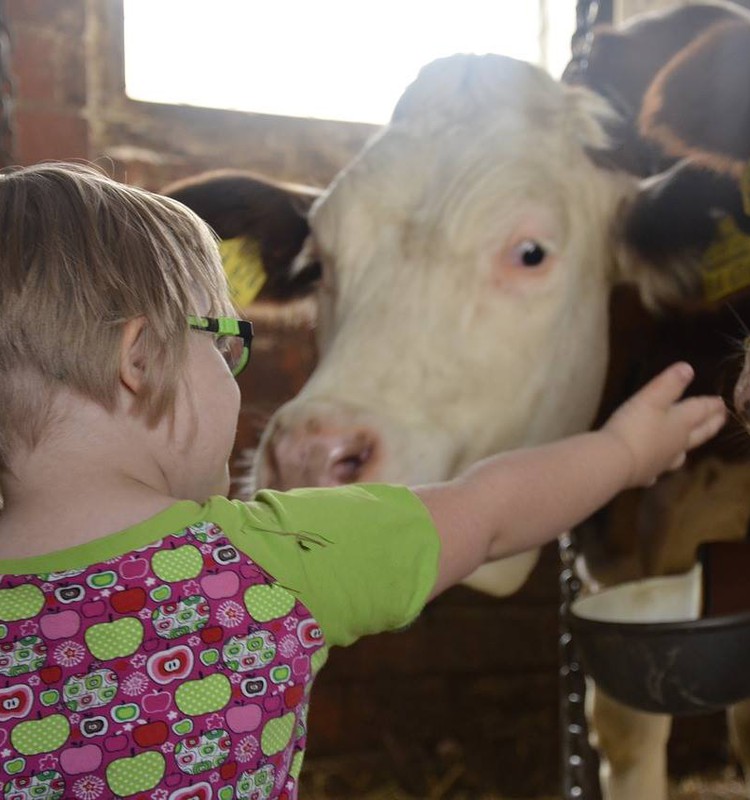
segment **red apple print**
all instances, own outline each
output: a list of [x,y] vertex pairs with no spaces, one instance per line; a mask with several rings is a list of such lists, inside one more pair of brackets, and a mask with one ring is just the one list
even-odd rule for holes
[[132,588],[113,594],[110,598],[110,604],[115,611],[122,614],[136,613],[145,607],[147,597],[145,590],[141,588]]
[[149,562],[143,558],[132,558],[122,562],[119,567],[119,571],[122,578],[126,580],[134,580],[142,578],[147,574],[149,567]]
[[152,747],[161,745],[166,741],[169,735],[169,729],[165,722],[160,722],[149,723],[137,726],[133,731],[133,740],[141,747]]
[[264,700],[264,708],[270,713],[274,712],[280,709],[282,704],[280,695],[273,695],[267,696]]
[[227,726],[233,732],[240,733],[253,731],[257,729],[262,719],[262,711],[259,705],[253,704],[239,705],[233,706],[226,711],[225,716]]
[[297,707],[303,698],[304,694],[304,687],[301,685],[300,685],[287,688],[284,693],[284,704],[289,710]]
[[118,752],[127,748],[128,744],[128,738],[123,735],[115,735],[107,738],[104,743],[104,748],[109,752]]
[[[213,794],[210,785],[204,781],[200,783],[177,791],[169,795],[169,800],[211,800]],[[179,776],[177,776],[177,782],[179,782]]]
[[103,601],[94,601],[82,604],[81,609],[82,615],[87,618],[92,618],[99,617],[105,614],[106,607]]
[[39,671],[39,677],[45,684],[49,685],[57,682],[61,679],[62,671],[59,666],[51,666],[43,668]]
[[236,762],[230,762],[222,765],[219,770],[221,778],[226,781],[234,778],[237,772],[237,766]]
[[97,770],[101,764],[102,760],[102,753],[100,747],[94,744],[90,744],[82,746],[67,748],[60,755],[60,765],[63,771],[70,775],[76,775]]
[[192,670],[194,662],[192,651],[186,645],[178,645],[167,650],[152,655],[147,661],[147,671],[150,677],[158,683],[164,685],[176,680],[185,680]]
[[297,632],[300,640],[304,647],[311,648],[322,643],[323,637],[322,631],[317,622],[313,619],[308,618],[301,621],[297,627]]
[[27,716],[33,704],[33,694],[30,688],[24,685],[15,686],[7,689],[0,689],[0,722],[4,722],[13,718],[21,718]]
[[159,692],[155,691],[144,696],[141,702],[144,711],[148,714],[157,714],[162,713],[168,709],[171,703],[172,696],[167,692]]
[[221,627],[215,626],[203,628],[200,633],[200,637],[204,643],[211,644],[221,641],[224,635]]
[[302,676],[307,674],[310,664],[309,656],[298,656],[293,659],[292,666],[292,671],[295,676]]
[[204,576],[201,580],[200,584],[203,591],[210,599],[220,599],[230,597],[236,594],[240,587],[240,582],[239,577],[235,572],[223,571],[217,574],[211,574]]

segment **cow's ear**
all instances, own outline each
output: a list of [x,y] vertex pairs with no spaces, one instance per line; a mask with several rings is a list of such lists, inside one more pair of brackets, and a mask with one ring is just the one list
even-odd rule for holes
[[619,119],[619,115],[605,98],[584,87],[563,85],[565,104],[564,123],[572,139],[586,150],[594,152],[606,150],[610,144],[610,138],[607,132]]
[[703,262],[706,249],[715,238],[717,230],[716,199],[725,196],[727,188],[716,175],[693,167],[689,162],[681,162],[667,172],[641,181],[636,191],[621,205],[613,230],[617,267],[617,281],[636,284],[644,302],[651,310],[666,306],[690,307],[703,303]]
[[694,163],[712,171],[740,177],[750,157],[750,105],[747,100],[747,83],[750,66],[750,15],[745,19],[715,25],[677,54],[655,77],[645,94],[638,123],[642,136],[657,144],[666,155],[674,159],[689,157]]
[[309,293],[315,284],[314,269],[301,273],[293,271],[293,265],[309,233],[307,211],[322,190],[309,187],[275,182],[247,172],[233,171],[213,171],[199,174],[164,187],[161,193],[180,201],[206,221],[224,243],[231,246],[231,251],[244,257],[254,253],[259,254],[264,280],[259,297],[266,299],[288,299]]

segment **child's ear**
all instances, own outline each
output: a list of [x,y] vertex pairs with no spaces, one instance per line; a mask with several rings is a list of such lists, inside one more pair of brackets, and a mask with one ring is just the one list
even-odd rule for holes
[[143,332],[147,323],[145,316],[140,316],[129,320],[124,324],[120,348],[119,372],[121,381],[128,390],[136,395],[140,393],[143,383],[143,378],[145,367],[145,360],[143,350]]

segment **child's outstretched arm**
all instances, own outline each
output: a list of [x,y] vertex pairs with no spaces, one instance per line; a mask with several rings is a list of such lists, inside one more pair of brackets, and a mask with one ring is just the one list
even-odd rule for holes
[[414,489],[431,513],[442,542],[439,570],[433,597],[468,575],[484,563],[538,546],[583,521],[624,489],[652,484],[662,472],[678,468],[684,462],[687,451],[710,439],[724,425],[726,410],[720,397],[695,397],[677,402],[694,375],[691,366],[680,362],[666,369],[620,407],[601,429],[531,449],[512,451],[481,461],[455,480]]

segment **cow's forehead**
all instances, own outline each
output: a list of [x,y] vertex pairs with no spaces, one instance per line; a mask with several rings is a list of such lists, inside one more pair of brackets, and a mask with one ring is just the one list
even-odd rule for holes
[[354,236],[376,240],[384,227],[408,229],[411,239],[418,235],[442,239],[455,230],[471,230],[510,225],[531,206],[555,214],[561,227],[567,228],[569,213],[585,212],[585,200],[581,193],[581,183],[588,180],[590,193],[596,187],[607,193],[612,184],[596,179],[597,168],[589,161],[580,144],[546,129],[525,127],[515,118],[500,114],[472,125],[455,125],[434,135],[428,142],[396,126],[386,130],[336,181],[311,211],[311,225],[323,250],[339,252],[343,237]]
[[552,116],[559,116],[566,108],[566,89],[539,67],[509,57],[492,54],[482,56],[459,54],[446,58],[438,59],[423,67],[415,81],[405,90],[394,111],[392,122],[397,125],[408,125],[414,129],[439,131],[454,121],[472,121],[477,115],[504,113],[514,117],[523,117],[538,125],[543,125]]
[[443,213],[438,198],[484,193],[485,201],[491,192],[499,203],[537,194],[563,197],[580,182],[584,172],[594,170],[585,149],[605,146],[604,123],[612,112],[603,100],[584,90],[564,86],[534,65],[501,56],[457,55],[428,64],[400,99],[391,122],[336,179],[310,216],[315,227],[323,230],[330,225],[341,225],[343,216],[365,214],[390,220],[409,218],[409,225],[418,224],[420,213],[428,218]]

